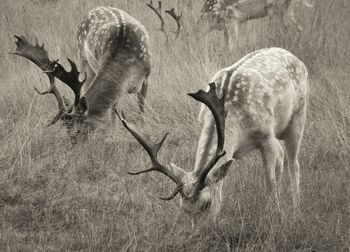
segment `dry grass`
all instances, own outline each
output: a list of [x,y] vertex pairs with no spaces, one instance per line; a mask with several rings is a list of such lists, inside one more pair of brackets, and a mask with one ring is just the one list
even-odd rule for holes
[[[346,0],[319,0],[315,9],[299,9],[297,17],[305,28],[299,41],[293,33],[277,34],[277,25],[268,26],[268,19],[253,21],[243,27],[240,43],[232,53],[222,49],[222,34],[214,33],[197,40],[189,38],[164,46],[162,34],[153,30],[157,21],[141,1],[85,1],[5,0],[0,3],[1,22],[0,65],[1,86],[0,90],[0,251],[64,251],[68,250],[101,251],[220,251],[228,250],[261,251],[350,251],[350,143],[350,139],[349,44],[350,3]],[[144,131],[156,137],[167,131],[172,132],[161,155],[164,162],[174,162],[188,169],[192,168],[200,126],[196,121],[199,105],[185,94],[204,87],[211,76],[219,69],[232,63],[253,50],[270,46],[281,46],[292,51],[308,65],[311,77],[311,96],[306,129],[300,159],[302,170],[302,191],[301,218],[291,218],[289,183],[286,175],[282,216],[266,208],[260,158],[256,154],[236,163],[225,182],[224,193],[225,202],[219,217],[219,225],[214,227],[208,222],[192,230],[186,216],[178,212],[177,201],[163,202],[153,196],[170,190],[173,185],[158,173],[131,178],[125,171],[147,164],[147,156],[118,122],[115,126],[107,125],[85,145],[71,146],[66,131],[57,125],[46,129],[45,122],[57,111],[53,97],[40,97],[34,91],[32,86],[47,87],[47,78],[29,62],[9,54],[14,48],[13,34],[25,34],[45,43],[52,58],[65,57],[76,59],[75,33],[80,20],[89,9],[103,4],[122,8],[143,22],[149,31],[152,39],[153,67]],[[120,106],[130,114],[137,113],[135,98],[124,98]],[[190,10],[184,13],[186,29],[190,29]],[[175,1],[165,1],[167,6],[183,6]]]

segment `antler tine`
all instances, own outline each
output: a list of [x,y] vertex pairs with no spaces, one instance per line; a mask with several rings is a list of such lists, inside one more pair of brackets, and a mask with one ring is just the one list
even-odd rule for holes
[[77,70],[77,66],[76,65],[71,59],[67,58],[68,61],[71,66],[71,71],[67,72],[62,66],[56,62],[55,65],[53,72],[54,76],[66,84],[71,88],[74,93],[75,97],[74,104],[75,106],[79,102],[80,96],[80,91],[87,78],[87,75],[85,71],[84,75],[85,75],[83,80],[79,82],[79,76],[80,72]]
[[40,46],[37,42],[34,47],[24,36],[20,36],[14,35],[17,41],[15,42],[17,46],[15,51],[12,53],[21,56],[30,60],[44,71],[47,75],[49,79],[50,87],[47,91],[41,92],[34,86],[35,91],[41,95],[52,94],[56,97],[57,102],[59,110],[58,114],[54,118],[48,125],[48,126],[53,124],[59,120],[67,111],[67,107],[69,106],[62,95],[59,92],[55,85],[54,72],[55,64],[57,64],[58,60],[50,61],[47,52],[44,48],[44,43]]
[[37,42],[34,47],[24,36],[14,36],[19,40],[16,43],[17,47],[15,52],[12,53],[19,55],[26,58],[30,60],[42,69],[46,74],[50,74],[54,76],[70,87],[73,91],[75,95],[75,106],[78,102],[80,97],[80,90],[85,81],[87,77],[86,73],[83,81],[79,81],[79,72],[76,65],[72,60],[68,58],[72,71],[68,72],[64,69],[62,65],[58,63],[58,60],[50,61],[47,52],[43,46],[45,45],[40,46]]
[[225,90],[223,90],[222,98],[221,99],[217,97],[215,83],[209,83],[210,88],[208,92],[201,90],[195,93],[189,93],[188,95],[194,98],[194,99],[203,103],[209,108],[213,115],[217,128],[218,140],[218,144],[217,153],[221,152],[223,151],[224,141],[225,114],[226,114],[224,106],[225,92]]
[[181,23],[182,11],[178,16],[175,12],[175,10],[176,9],[172,8],[171,9],[166,11],[166,13],[168,13],[175,21],[177,25],[177,29],[175,33],[176,34],[176,38],[178,38],[180,33],[181,27]]
[[35,46],[34,46],[29,42],[25,36],[20,36],[14,35],[14,36],[17,40],[15,42],[17,46],[15,52],[14,50],[13,54],[21,56],[27,58],[39,67],[44,71],[52,71],[54,67],[55,62],[49,60],[47,51],[44,49],[43,44],[41,47],[37,42]]
[[166,197],[157,196],[159,199],[167,201],[172,200],[182,189],[182,185],[180,186],[178,185],[170,196]]
[[50,83],[50,88],[46,91],[40,92],[35,86],[34,88],[37,93],[41,95],[52,94],[56,97],[57,102],[59,110],[57,114],[47,125],[48,126],[50,126],[54,124],[63,117],[68,110],[69,110],[68,107],[69,105],[65,99],[65,97],[61,96],[61,95],[55,85],[54,80],[55,80],[53,75],[49,73],[47,73]]
[[159,30],[162,31],[166,39],[166,42],[168,42],[168,35],[165,29],[165,22],[163,18],[161,13],[162,7],[162,2],[160,1],[158,1],[158,8],[157,8],[153,5],[153,1],[151,0],[149,1],[151,2],[146,5],[158,16],[159,20],[160,18],[161,25]]
[[182,183],[179,177],[176,175],[170,170],[165,166],[160,163],[157,158],[159,150],[160,150],[168,134],[168,133],[165,134],[159,143],[153,144],[155,143],[147,143],[147,142],[144,138],[144,137],[137,133],[136,129],[127,122],[124,114],[122,113],[121,116],[115,108],[115,112],[121,121],[123,125],[135,138],[142,146],[146,151],[148,154],[150,158],[152,163],[152,167],[148,169],[136,172],[127,172],[131,175],[136,175],[149,172],[152,171],[158,171],[169,177],[171,179],[179,186],[182,186]]
[[204,169],[198,175],[198,182],[194,190],[193,195],[197,195],[200,190],[204,188],[204,184],[206,177],[210,171],[221,157],[222,157],[227,153],[223,150],[224,144],[224,140],[225,122],[226,114],[224,106],[225,90],[223,92],[222,98],[218,98],[216,91],[215,83],[209,83],[210,88],[208,92],[200,90],[196,93],[190,93],[189,95],[198,101],[202,102],[209,108],[213,115],[215,121],[217,132],[218,137],[216,154],[214,156]]
[[66,112],[65,111],[61,111],[61,110],[56,114],[57,115],[52,118],[54,119],[51,119],[47,125],[48,127],[55,124],[58,120],[62,119],[62,116],[63,118],[66,114]]

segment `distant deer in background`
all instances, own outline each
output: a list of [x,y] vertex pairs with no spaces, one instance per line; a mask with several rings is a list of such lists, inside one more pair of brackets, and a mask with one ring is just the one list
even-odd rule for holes
[[[79,81],[79,73],[74,62],[69,60],[73,71],[68,72],[56,61],[50,61],[46,49],[38,45],[32,46],[25,37],[17,37],[17,48],[14,53],[32,61],[47,73],[50,80],[50,90],[39,94],[46,94],[51,93],[55,95],[59,108],[59,113],[50,124],[62,119],[69,130],[69,135],[74,136],[80,132],[86,132],[86,128],[94,129],[97,121],[101,120],[109,109],[115,106],[123,95],[127,93],[137,93],[140,111],[144,112],[144,102],[147,92],[150,69],[149,37],[145,27],[138,21],[122,10],[110,7],[97,7],[89,12],[88,16],[80,23],[77,34],[78,52],[82,73],[86,73],[83,81]],[[75,94],[75,99],[72,104],[60,94],[54,84],[54,78],[58,78],[69,86]]]
[[[132,134],[148,153],[151,159],[151,168],[129,174],[136,175],[152,171],[158,171],[170,178],[176,184],[176,188],[170,196],[160,198],[166,200],[170,200],[180,193],[181,207],[195,219],[203,214],[212,213],[214,219],[220,210],[222,202],[222,181],[227,174],[233,159],[241,159],[253,150],[258,149],[262,155],[268,191],[278,201],[278,192],[282,180],[284,151],[279,140],[283,140],[288,161],[288,168],[291,186],[293,205],[297,211],[300,200],[300,169],[298,159],[299,150],[305,125],[308,96],[308,72],[303,62],[286,50],[279,48],[269,48],[250,53],[234,64],[217,72],[211,80],[206,92],[202,90],[189,95],[203,104],[198,118],[203,124],[198,144],[195,165],[193,171],[187,171],[173,164],[169,167],[161,163],[157,157],[159,151],[166,138],[167,133],[158,144],[148,142],[138,131],[134,125],[128,123],[124,115],[119,115],[125,128]],[[228,152],[225,159],[225,150]]]
[[[289,21],[296,28],[298,32],[302,31],[301,27],[294,18],[294,10],[290,6],[293,0],[206,0],[200,13],[200,17],[196,22],[195,28],[201,26],[207,22],[209,26],[209,31],[216,30],[223,30],[225,43],[227,45],[232,46],[229,40],[230,37],[228,28],[232,23],[235,31],[236,41],[239,37],[239,25],[250,20],[261,18],[268,16],[271,20],[273,16],[278,16],[284,29],[287,29]],[[305,6],[312,7],[310,0],[297,0],[302,2]]]

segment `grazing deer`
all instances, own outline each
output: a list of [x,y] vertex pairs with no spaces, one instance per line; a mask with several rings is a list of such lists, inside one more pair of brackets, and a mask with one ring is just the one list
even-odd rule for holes
[[[224,37],[226,45],[230,45],[228,27],[230,23],[234,25],[236,39],[239,39],[239,24],[244,23],[250,20],[261,18],[268,16],[271,20],[273,16],[278,15],[285,30],[290,20],[293,26],[295,26],[298,32],[302,31],[301,27],[294,18],[293,10],[290,6],[293,0],[206,0],[200,13],[200,17],[196,22],[195,27],[199,26],[204,22],[208,22],[209,26],[209,31],[216,30],[224,30]],[[307,0],[298,0],[303,2],[305,6],[312,7],[312,4]],[[288,20],[286,17],[290,8],[291,9]]]
[[[112,7],[97,7],[89,12],[88,16],[80,23],[77,34],[78,52],[81,67],[81,71],[85,73],[86,77],[82,82],[78,80],[79,73],[74,62],[68,60],[72,66],[72,72],[66,72],[57,61],[50,61],[46,50],[38,45],[33,46],[23,37],[17,37],[17,48],[15,53],[32,61],[48,74],[51,86],[50,90],[41,94],[53,93],[57,99],[59,107],[59,113],[50,124],[52,124],[62,118],[72,134],[79,132],[82,124],[94,127],[94,123],[89,123],[87,119],[91,122],[100,120],[105,114],[109,108],[114,107],[121,97],[127,93],[137,93],[140,111],[144,111],[144,100],[146,96],[148,84],[147,80],[150,73],[150,57],[147,31],[141,23],[123,11]],[[68,85],[74,91],[75,99],[73,105],[68,104],[59,93],[54,84],[54,76]]]
[[[222,180],[227,174],[233,159],[240,159],[255,149],[260,150],[265,170],[268,191],[272,192],[278,203],[278,189],[282,178],[284,153],[280,140],[284,141],[288,164],[289,175],[291,183],[293,205],[297,210],[300,199],[300,193],[299,182],[300,178],[298,156],[305,123],[308,94],[308,72],[303,62],[286,50],[279,48],[270,48],[253,52],[244,57],[232,66],[220,70],[211,80],[207,92],[201,90],[196,93],[189,95],[203,104],[199,116],[203,126],[199,140],[194,170],[189,172],[173,164],[169,167],[158,161],[157,155],[167,135],[167,133],[158,144],[148,143],[143,136],[138,133],[135,126],[128,123],[123,114],[119,116],[126,129],[133,135],[149,154],[153,165],[148,169],[128,174],[135,175],[152,171],[158,171],[169,177],[176,184],[176,188],[170,196],[161,199],[170,200],[180,193],[182,208],[194,217],[209,212],[215,217],[220,210],[222,201]],[[225,150],[228,152],[225,159]]]

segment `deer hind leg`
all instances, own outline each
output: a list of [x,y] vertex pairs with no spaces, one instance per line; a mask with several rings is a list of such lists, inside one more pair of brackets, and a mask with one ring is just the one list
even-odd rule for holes
[[278,206],[279,204],[279,185],[281,181],[283,170],[284,151],[281,145],[277,139],[272,135],[262,142],[260,150],[262,154],[266,176],[266,181],[267,189],[269,194],[273,193],[273,194]]
[[224,41],[225,47],[230,49],[229,33],[228,28],[229,27],[225,26],[223,32],[224,37]]
[[139,105],[139,109],[142,114],[144,111],[144,105],[147,94],[148,88],[148,80],[147,78],[143,81],[140,91],[137,92],[137,96]]
[[233,21],[234,33],[235,33],[234,36],[235,36],[234,40],[232,39],[230,39],[229,28],[226,24],[224,30],[224,34],[225,46],[231,51],[233,51],[234,47],[234,44],[237,48],[239,44],[239,25],[238,21],[233,20],[235,21]]
[[300,202],[300,167],[299,163],[298,158],[299,151],[304,129],[306,113],[305,107],[304,109],[294,116],[284,135],[283,139],[285,143],[285,146],[288,163],[288,169],[290,180],[292,196],[293,203],[293,207],[297,210]]

